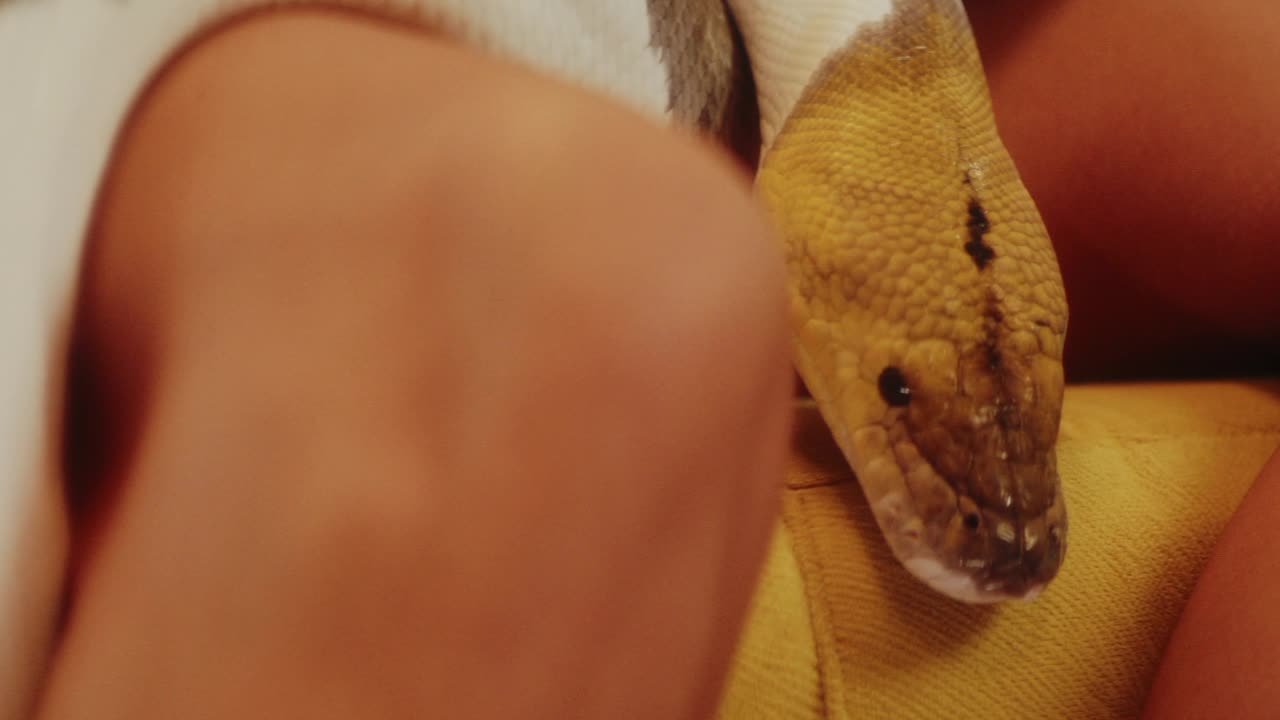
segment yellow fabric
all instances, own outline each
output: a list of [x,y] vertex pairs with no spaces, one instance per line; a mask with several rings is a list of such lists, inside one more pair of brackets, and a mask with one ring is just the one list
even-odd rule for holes
[[802,404],[783,506],[783,521],[775,537],[721,709],[721,720],[843,718],[1125,718],[1138,714],[1164,646],[1193,584],[1222,528],[1280,440],[1280,381],[1075,386],[1067,389],[1058,456],[1071,517],[1067,559],[1059,577],[1037,601],[975,608],[942,598],[909,576],[891,557],[856,483],[811,406]]

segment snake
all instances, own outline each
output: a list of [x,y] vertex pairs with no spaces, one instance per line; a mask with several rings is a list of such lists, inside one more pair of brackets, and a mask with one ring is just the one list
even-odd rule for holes
[[[960,0],[727,0],[731,20],[740,31],[756,93],[760,130],[756,191],[778,231],[786,261],[796,367],[856,477],[892,553],[911,574],[945,596],[971,604],[1035,598],[1057,574],[1065,557],[1068,521],[1055,451],[1064,392],[1062,357],[1068,318],[1066,297],[1054,249],[1038,211],[998,133],[980,54]],[[650,9],[671,12],[670,3],[650,2]]]

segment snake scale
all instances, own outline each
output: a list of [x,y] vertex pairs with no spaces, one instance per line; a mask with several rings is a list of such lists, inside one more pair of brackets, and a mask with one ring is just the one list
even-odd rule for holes
[[[1056,574],[1065,555],[1067,519],[1054,450],[1063,396],[1062,356],[1068,309],[1055,254],[1039,215],[999,137],[977,48],[960,0],[806,0],[784,3],[744,0],[691,2],[649,1],[657,42],[681,61],[674,64],[671,105],[678,120],[714,132],[735,109],[730,42],[740,32],[758,101],[760,128],[757,191],[779,231],[787,261],[796,365],[857,477],[891,550],[911,573],[941,593],[969,603],[1035,597]],[[691,70],[689,56],[707,58]]]

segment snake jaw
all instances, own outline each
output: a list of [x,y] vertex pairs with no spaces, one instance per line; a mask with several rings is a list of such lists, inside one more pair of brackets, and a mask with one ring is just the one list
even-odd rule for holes
[[[932,558],[916,557],[903,562],[904,566],[913,574],[935,590],[949,597],[963,602],[975,604],[989,604],[1010,599],[1010,595],[985,589],[970,575],[961,571],[950,569]],[[1041,588],[1037,587],[1033,593],[1038,594]]]

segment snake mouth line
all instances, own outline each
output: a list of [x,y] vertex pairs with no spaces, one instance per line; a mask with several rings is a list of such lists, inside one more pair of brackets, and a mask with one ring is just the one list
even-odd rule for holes
[[903,565],[911,574],[935,591],[961,602],[977,604],[991,604],[1013,599],[1031,601],[1040,595],[1047,582],[1011,585],[999,580],[985,580],[962,569],[950,567],[926,546],[920,546],[924,551],[913,556],[900,558]]
[[1004,590],[1002,585],[991,588],[986,587],[972,576],[961,571],[949,569],[934,558],[922,556],[902,561],[904,566],[916,577],[936,591],[958,601],[974,604],[991,604],[1013,599],[1028,601],[1034,600],[1044,589],[1044,583],[1031,586],[1020,594],[1010,593]]

